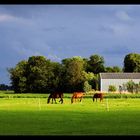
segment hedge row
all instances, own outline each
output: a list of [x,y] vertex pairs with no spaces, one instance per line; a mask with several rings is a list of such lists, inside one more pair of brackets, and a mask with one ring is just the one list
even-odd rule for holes
[[[44,93],[40,94],[34,93],[35,94],[27,93],[26,94],[24,93],[20,94],[22,93],[17,94],[10,92],[2,92],[1,90],[0,94],[0,98],[48,98],[49,94]],[[115,93],[104,93],[104,98],[116,98],[114,99],[119,98],[140,98],[140,93],[136,94],[121,94],[117,93],[119,94]],[[71,98],[72,96],[72,94],[68,93],[64,93],[64,98]],[[94,93],[90,94],[88,94],[84,95],[83,99],[84,98],[92,98]]]

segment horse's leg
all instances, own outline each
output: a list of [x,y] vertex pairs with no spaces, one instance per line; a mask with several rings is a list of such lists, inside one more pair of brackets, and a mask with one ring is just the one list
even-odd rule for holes
[[59,101],[60,103],[61,101],[61,97]]
[[103,98],[100,98],[100,101],[103,101]]
[[49,105],[50,99],[50,98],[48,98],[47,102]]
[[81,102],[81,97],[79,97],[79,102]]
[[61,96],[59,102],[61,102],[62,105],[63,101],[62,97]]
[[59,102],[61,102],[61,97],[58,98],[60,98]]
[[63,103],[63,99],[61,97],[61,105]]
[[80,99],[80,103],[82,100],[82,96]]
[[54,98],[55,104],[57,104],[56,99],[57,98]]
[[73,102],[73,96],[71,99],[71,105]]
[[82,103],[82,97],[80,97],[80,103]]
[[61,98],[61,105],[63,102],[63,98]]

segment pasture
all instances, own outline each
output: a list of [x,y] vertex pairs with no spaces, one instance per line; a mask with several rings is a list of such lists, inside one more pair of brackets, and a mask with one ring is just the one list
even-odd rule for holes
[[79,102],[71,104],[71,100],[68,96],[64,97],[64,104],[59,103],[57,99],[58,104],[47,104],[47,97],[45,98],[43,97],[47,95],[42,94],[36,98],[12,98],[8,96],[5,98],[0,98],[0,135],[41,135],[45,136],[56,135],[94,135],[116,135],[140,135],[140,98],[105,98],[102,102],[96,101],[98,102],[93,102],[92,98],[83,98],[82,102]]

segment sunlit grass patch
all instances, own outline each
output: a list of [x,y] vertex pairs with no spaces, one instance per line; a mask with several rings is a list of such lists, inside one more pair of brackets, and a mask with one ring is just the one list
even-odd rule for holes
[[123,98],[119,99],[104,99],[103,102],[98,101],[93,102],[91,98],[83,98],[82,102],[78,102],[71,104],[70,98],[64,98],[64,104],[60,104],[58,99],[56,104],[47,104],[47,98],[0,98],[0,135],[139,135],[140,125],[140,99],[131,99],[133,98],[127,99]]

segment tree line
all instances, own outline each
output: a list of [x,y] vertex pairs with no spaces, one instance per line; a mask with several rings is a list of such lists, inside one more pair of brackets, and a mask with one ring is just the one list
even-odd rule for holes
[[12,90],[12,86],[11,86],[4,84],[0,84],[0,90]]
[[15,67],[9,68],[7,69],[10,75],[10,79],[12,87],[15,93],[48,93],[56,91],[60,91],[70,93],[68,92],[81,91],[86,91],[91,89],[98,90],[99,88],[98,83],[99,73],[102,72],[140,72],[140,54],[131,53],[127,55],[126,55],[124,59],[124,66],[125,67],[121,68],[117,66],[107,67],[106,68],[104,59],[102,56],[95,54],[92,55],[88,58],[83,58],[79,56],[75,56],[71,58],[67,58],[63,59],[60,63],[58,62],[54,62],[44,56],[32,56],[27,59],[29,60],[23,60],[17,63]]

